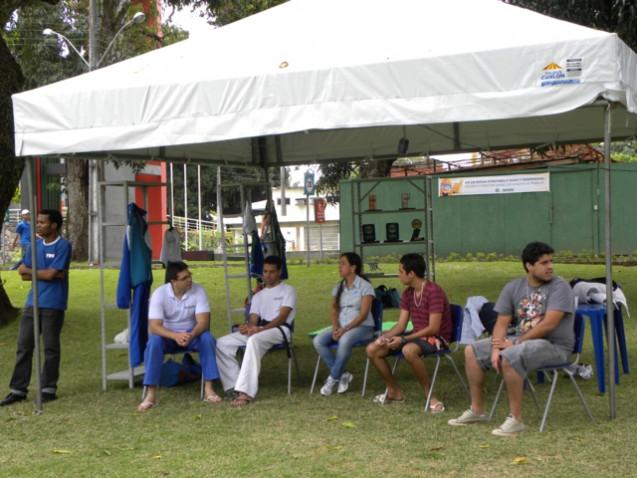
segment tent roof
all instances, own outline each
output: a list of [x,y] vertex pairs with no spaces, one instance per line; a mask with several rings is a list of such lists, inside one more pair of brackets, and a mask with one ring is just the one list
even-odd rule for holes
[[613,117],[613,138],[635,136],[637,129],[637,56],[614,34],[602,32],[547,17],[494,0],[447,0],[443,2],[410,0],[294,0],[208,33],[84,75],[13,96],[16,152],[20,155],[90,153],[131,158],[210,161],[230,163],[280,164],[395,156],[400,137],[410,139],[410,152],[427,154],[528,145],[599,140],[603,135],[603,116],[593,102],[602,98],[618,104]]

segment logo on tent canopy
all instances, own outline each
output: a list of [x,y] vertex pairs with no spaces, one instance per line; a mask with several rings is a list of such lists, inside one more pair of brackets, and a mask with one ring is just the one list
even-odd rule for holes
[[540,85],[541,87],[571,84],[578,84],[582,82],[580,78],[582,71],[582,58],[571,58],[565,60],[566,69],[555,62],[550,62],[542,69],[542,73],[540,77]]

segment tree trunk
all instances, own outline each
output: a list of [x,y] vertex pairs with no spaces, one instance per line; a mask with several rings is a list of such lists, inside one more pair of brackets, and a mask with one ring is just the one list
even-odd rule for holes
[[88,161],[83,159],[74,159],[67,159],[67,188],[69,204],[68,205],[67,224],[68,238],[73,246],[73,255],[72,259],[78,261],[87,261],[88,255]]
[[[0,211],[5,212],[9,206],[20,179],[24,166],[24,160],[14,156],[13,120],[11,95],[19,90],[23,82],[23,77],[19,66],[15,61],[3,39],[0,34],[0,84],[0,179]],[[3,283],[0,279],[0,326],[5,324],[17,315],[17,310],[13,307],[9,298],[4,289]],[[4,214],[0,214],[0,230],[4,219]]]

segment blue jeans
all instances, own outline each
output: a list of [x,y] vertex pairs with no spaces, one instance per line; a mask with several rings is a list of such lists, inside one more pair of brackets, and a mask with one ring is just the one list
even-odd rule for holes
[[374,330],[372,326],[358,326],[345,333],[337,342],[336,354],[334,354],[330,346],[335,343],[332,339],[332,328],[321,333],[314,338],[313,343],[314,347],[322,359],[330,369],[330,376],[334,379],[339,380],[351,355],[353,346],[358,342],[365,342],[369,341],[373,338]]
[[160,381],[161,368],[163,363],[164,354],[188,351],[193,351],[198,352],[202,368],[202,373],[205,381],[210,381],[219,378],[215,354],[216,342],[213,336],[207,330],[196,337],[185,348],[178,345],[174,340],[151,334],[147,343],[145,352],[144,361],[145,370],[144,381],[144,386],[155,386],[159,385]]

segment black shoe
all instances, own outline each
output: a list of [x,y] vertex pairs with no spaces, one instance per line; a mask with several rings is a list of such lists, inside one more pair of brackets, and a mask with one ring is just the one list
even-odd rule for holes
[[55,393],[43,392],[42,393],[42,402],[45,403],[53,401],[57,399],[57,395]]
[[26,399],[26,395],[14,394],[16,393],[11,392],[1,401],[0,402],[0,406],[7,406],[18,402],[23,401]]

